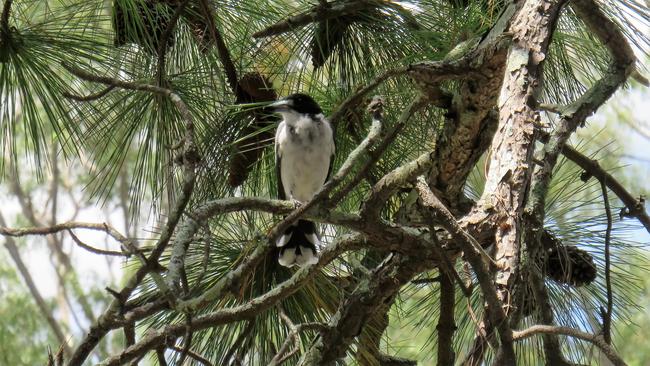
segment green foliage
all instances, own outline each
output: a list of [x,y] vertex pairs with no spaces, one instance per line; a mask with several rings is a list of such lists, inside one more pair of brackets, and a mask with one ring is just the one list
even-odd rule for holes
[[[13,268],[6,260],[7,256],[0,256],[0,294],[2,294],[2,301],[0,301],[0,364],[7,365],[28,365],[45,364],[46,350],[57,343],[56,338],[47,327],[46,323],[31,296]],[[58,350],[54,348],[54,353]]]

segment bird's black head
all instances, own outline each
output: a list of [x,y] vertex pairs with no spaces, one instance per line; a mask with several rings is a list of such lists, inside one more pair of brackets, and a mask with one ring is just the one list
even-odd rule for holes
[[322,113],[322,110],[318,104],[313,98],[308,95],[300,93],[295,93],[283,98],[276,102],[271,104],[274,111],[279,112],[283,112],[294,111],[298,113],[305,114],[310,114],[314,115]]

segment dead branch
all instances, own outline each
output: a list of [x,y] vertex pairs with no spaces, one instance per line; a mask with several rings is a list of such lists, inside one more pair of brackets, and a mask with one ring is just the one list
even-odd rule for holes
[[236,67],[233,62],[229,51],[221,34],[214,22],[214,13],[208,0],[200,0],[200,5],[208,24],[211,37],[212,37],[216,45],[220,60],[224,68],[227,80],[233,92],[237,96],[239,96],[240,91]]

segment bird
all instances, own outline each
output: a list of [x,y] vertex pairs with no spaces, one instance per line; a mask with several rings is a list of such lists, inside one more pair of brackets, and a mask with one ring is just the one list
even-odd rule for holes
[[[278,198],[285,200],[289,200],[301,205],[312,199],[330,177],[335,153],[334,133],[332,127],[317,102],[307,94],[295,93],[281,99],[269,105],[273,112],[281,115],[283,119],[278,125],[275,136],[275,157],[278,191]],[[299,219],[288,227],[276,241],[276,245],[279,249],[278,261],[282,266],[289,267],[296,265],[302,266],[318,262],[317,250],[320,245],[320,239],[315,223],[309,220]]]

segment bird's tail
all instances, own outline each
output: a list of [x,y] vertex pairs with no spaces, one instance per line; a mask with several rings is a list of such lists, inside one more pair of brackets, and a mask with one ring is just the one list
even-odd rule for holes
[[280,236],[276,242],[276,246],[280,249],[278,260],[282,266],[289,267],[296,265],[301,266],[318,262],[317,252],[317,248],[320,244],[320,240],[316,230],[316,226],[314,222],[303,220],[299,220],[284,231],[283,236]]

